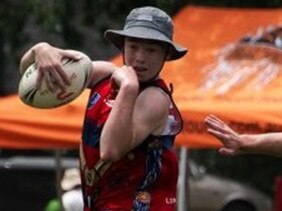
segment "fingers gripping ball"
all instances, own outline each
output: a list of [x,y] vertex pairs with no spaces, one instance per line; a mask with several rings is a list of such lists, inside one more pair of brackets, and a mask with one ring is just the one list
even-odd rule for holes
[[52,93],[47,87],[45,81],[43,81],[40,88],[37,88],[36,83],[38,72],[34,64],[28,67],[28,68],[24,73],[20,81],[19,86],[18,93],[21,100],[26,104],[32,107],[45,109],[50,108],[55,108],[66,104],[72,101],[77,98],[88,85],[91,79],[92,65],[91,60],[87,56],[83,56],[80,60],[74,61],[76,60],[64,59],[62,62],[65,71],[69,78],[71,82],[70,86],[66,86],[65,90],[63,91],[59,89]]

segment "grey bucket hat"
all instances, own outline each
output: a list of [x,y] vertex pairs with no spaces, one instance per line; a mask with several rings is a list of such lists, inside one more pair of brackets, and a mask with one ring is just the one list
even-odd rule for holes
[[147,6],[149,7],[144,7],[133,9],[129,14],[126,19],[125,25],[123,30],[107,30],[104,35],[104,37],[117,47],[120,51],[123,48],[124,38],[127,37],[155,40],[164,42],[169,44],[171,48],[171,54],[168,60],[175,60],[180,58],[186,54],[187,49],[177,44],[172,41],[173,33],[173,24],[170,16],[163,11],[157,8]]

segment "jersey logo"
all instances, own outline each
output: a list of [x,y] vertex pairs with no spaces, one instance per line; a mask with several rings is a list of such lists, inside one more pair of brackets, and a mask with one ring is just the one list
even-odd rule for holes
[[88,108],[91,108],[97,103],[101,96],[99,93],[95,92],[91,97],[89,101]]

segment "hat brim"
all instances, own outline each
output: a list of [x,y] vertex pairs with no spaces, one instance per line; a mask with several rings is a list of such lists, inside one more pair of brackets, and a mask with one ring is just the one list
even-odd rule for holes
[[173,42],[167,37],[161,33],[154,29],[152,29],[147,27],[137,26],[139,27],[134,27],[124,30],[108,30],[104,33],[104,37],[117,47],[117,48],[121,50],[123,49],[124,39],[126,37],[154,40],[163,42],[168,43],[171,47],[170,57],[166,60],[176,60],[182,57],[186,54],[188,50],[180,45]]

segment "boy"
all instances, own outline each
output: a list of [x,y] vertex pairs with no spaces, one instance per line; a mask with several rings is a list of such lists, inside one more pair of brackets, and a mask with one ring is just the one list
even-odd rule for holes
[[[93,61],[92,79],[89,87],[91,91],[85,117],[82,134],[82,143],[80,149],[81,174],[85,211],[100,210],[136,210],[171,211],[175,210],[177,180],[178,176],[178,168],[177,159],[172,149],[175,136],[181,131],[182,125],[181,117],[172,99],[170,92],[159,75],[165,62],[169,60],[175,60],[184,56],[188,50],[172,42],[173,28],[171,18],[163,11],[154,7],[140,7],[132,10],[128,16],[123,30],[107,30],[104,37],[122,51],[124,66],[118,67],[109,62],[101,61]],[[39,72],[38,85],[44,79],[47,83],[50,90],[55,91],[69,84],[69,80],[65,74],[60,62],[64,58],[79,59],[79,52],[56,48],[46,43],[39,43],[31,48],[23,57],[20,66],[20,71],[23,72],[32,62],[36,63]]]

